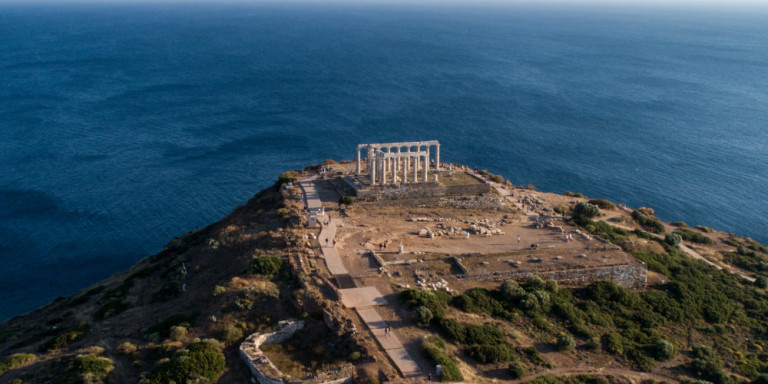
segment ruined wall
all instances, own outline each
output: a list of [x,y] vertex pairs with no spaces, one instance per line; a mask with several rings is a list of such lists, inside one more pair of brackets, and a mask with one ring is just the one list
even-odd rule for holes
[[433,181],[428,183],[422,183],[376,186],[370,186],[356,189],[357,197],[362,198],[372,197],[397,199],[404,198],[412,198],[438,196],[463,195],[475,195],[490,192],[492,189],[491,185],[483,183],[484,184],[459,185],[447,186]]
[[[475,274],[467,273],[462,276],[463,279],[501,281],[509,279],[520,281],[525,280],[531,276],[537,275],[545,279],[552,279],[564,285],[576,285],[585,286],[595,281],[604,280],[612,281],[618,285],[628,288],[635,289],[645,289],[647,282],[647,266],[644,263],[635,265],[617,265],[586,268],[542,271],[532,270],[516,270],[505,272],[481,273]],[[460,269],[466,270],[458,259],[454,259]]]
[[246,363],[254,378],[261,384],[334,384],[351,383],[354,372],[354,368],[350,363],[339,368],[320,373],[307,379],[293,379],[283,380],[283,375],[280,371],[267,357],[260,349],[260,345],[281,343],[293,336],[296,331],[304,328],[304,322],[300,320],[287,320],[279,322],[280,329],[274,332],[266,333],[255,333],[248,336],[240,346],[239,351],[241,359]]

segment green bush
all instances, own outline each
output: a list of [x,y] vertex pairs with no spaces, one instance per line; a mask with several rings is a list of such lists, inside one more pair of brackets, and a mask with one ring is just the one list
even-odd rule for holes
[[581,216],[589,218],[600,216],[600,210],[598,206],[594,204],[585,202],[580,202],[575,205],[573,212],[573,216]]
[[0,360],[0,376],[4,375],[6,372],[14,370],[25,366],[29,364],[35,360],[35,355],[31,354],[21,353],[17,353],[6,357]]
[[170,330],[170,339],[174,341],[181,342],[186,340],[188,335],[188,332],[186,327],[182,326],[173,326]]
[[513,353],[506,344],[487,344],[479,345],[475,344],[467,348],[467,354],[476,360],[481,363],[501,363],[510,361],[514,359]]
[[558,336],[556,343],[557,350],[563,351],[567,350],[571,350],[575,348],[576,343],[572,335],[567,333],[563,333]]
[[282,267],[282,259],[277,256],[262,256],[256,258],[251,261],[251,272],[255,274],[264,276],[267,278],[272,278],[279,273]]
[[520,379],[525,376],[525,370],[519,361],[512,361],[508,366],[508,370],[512,379]]
[[460,343],[464,343],[466,339],[467,331],[465,326],[454,319],[450,318],[444,318],[439,321],[440,327],[444,335],[453,341]]
[[671,246],[676,246],[680,244],[682,240],[682,238],[679,234],[675,233],[667,233],[665,236],[665,242]]
[[642,226],[646,228],[651,232],[655,233],[660,234],[665,232],[665,228],[661,222],[653,218],[647,216],[641,213],[639,209],[632,212],[632,218]]
[[677,350],[675,345],[666,340],[661,339],[656,342],[653,346],[653,354],[655,359],[661,361],[666,361],[671,359],[677,354]]
[[710,245],[714,244],[714,241],[710,238],[701,234],[685,228],[678,228],[672,233],[678,234],[683,240],[699,244]]
[[189,345],[171,360],[166,363],[159,365],[141,384],[160,384],[173,382],[182,383],[202,377],[212,382],[216,382],[225,369],[226,363],[224,355],[211,345],[203,343],[193,343]]
[[764,289],[768,288],[768,278],[767,278],[764,276],[758,276],[755,280],[755,286]]
[[428,308],[432,314],[434,320],[439,320],[444,317],[447,304],[450,295],[443,291],[430,291],[410,289],[401,292],[400,297],[407,307],[411,308],[415,308],[420,306],[424,306]]
[[428,327],[430,323],[434,316],[430,310],[425,306],[418,306],[411,314],[411,318],[418,326],[423,327]]
[[521,298],[525,295],[525,291],[516,281],[512,280],[506,280],[499,288],[501,295],[507,302],[513,304],[517,302]]
[[222,333],[222,341],[227,345],[233,345],[242,339],[244,335],[243,331],[241,328],[234,326],[230,326],[225,329]]
[[602,199],[592,199],[588,201],[589,204],[593,204],[601,209],[610,210],[616,209],[616,207],[614,203],[608,200]]
[[339,205],[344,205],[348,206],[353,204],[354,202],[353,198],[349,196],[344,196],[339,199]]
[[52,337],[38,347],[38,351],[43,352],[50,352],[54,350],[64,349],[71,344],[83,338],[90,330],[92,326],[88,323],[81,323],[68,331],[60,333]]
[[144,330],[144,334],[149,335],[157,332],[161,338],[164,339],[170,337],[170,331],[172,327],[177,326],[191,327],[198,315],[197,313],[183,313],[172,315],[156,323],[150,327]]
[[621,335],[617,333],[608,333],[603,335],[601,339],[604,350],[610,354],[619,355],[624,353],[624,343],[623,339]]
[[68,380],[64,382],[73,383],[84,383],[95,384],[107,382],[107,378],[114,369],[114,363],[108,358],[91,355],[79,355],[75,357],[73,362],[69,369]]
[[441,365],[442,368],[440,377],[441,381],[450,382],[458,382],[464,380],[457,364],[449,357],[445,351],[445,342],[437,336],[431,336],[424,339],[422,343],[423,350],[427,358],[435,364]]

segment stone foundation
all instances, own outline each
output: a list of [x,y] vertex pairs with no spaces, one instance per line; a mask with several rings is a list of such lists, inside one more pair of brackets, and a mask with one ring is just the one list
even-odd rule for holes
[[[481,273],[474,274],[466,272],[461,278],[474,280],[501,281],[510,279],[518,281],[523,281],[532,276],[538,276],[544,279],[552,279],[561,284],[585,286],[595,281],[604,280],[611,281],[620,286],[633,289],[645,289],[647,282],[647,266],[643,263],[634,265],[629,264],[557,270],[516,270],[505,272]],[[467,271],[458,258],[452,259],[462,271]]]
[[254,378],[261,384],[334,384],[351,383],[355,368],[349,364],[337,369],[321,373],[305,379],[294,379],[286,376],[274,365],[260,349],[260,345],[281,343],[293,336],[296,331],[304,328],[304,322],[300,320],[286,320],[279,322],[280,329],[270,333],[255,333],[247,337],[240,347],[240,356],[248,366]]

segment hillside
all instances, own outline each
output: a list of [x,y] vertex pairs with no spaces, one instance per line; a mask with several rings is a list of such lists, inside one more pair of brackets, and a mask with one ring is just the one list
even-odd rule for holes
[[[718,384],[768,380],[768,343],[768,248],[749,239],[686,223],[663,223],[647,208],[634,209],[573,193],[559,195],[511,185],[498,176],[457,166],[435,175],[445,190],[466,192],[487,185],[487,192],[432,196],[341,198],[355,193],[343,178],[351,174],[353,163],[328,162],[297,172],[288,172],[221,221],[171,241],[161,252],[73,296],[58,299],[32,313],[11,319],[0,326],[0,383],[164,383],[200,382],[241,383],[250,381],[251,373],[239,354],[239,346],[251,333],[276,331],[279,320],[302,319],[305,326],[283,342],[261,346],[283,380],[291,382],[322,382],[322,372],[351,370],[356,382],[420,382],[442,365],[442,381],[489,382],[533,380],[536,384],[630,382],[677,382],[703,380]],[[318,227],[308,227],[306,185],[313,185],[324,210]],[[373,304],[349,305],[349,293],[356,289],[375,289],[383,300]],[[392,353],[396,348],[411,366],[410,372]],[[373,313],[380,318],[375,326],[365,317]]]

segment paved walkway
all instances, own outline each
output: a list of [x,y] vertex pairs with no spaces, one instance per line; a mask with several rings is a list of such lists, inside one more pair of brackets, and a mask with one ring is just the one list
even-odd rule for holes
[[[420,374],[420,369],[414,360],[405,349],[401,342],[382,318],[373,306],[389,304],[378,289],[374,287],[354,288],[340,289],[342,302],[346,308],[354,308],[373,334],[379,344],[386,353],[403,376],[410,376]],[[341,259],[334,241],[336,233],[336,226],[341,223],[341,219],[329,216],[319,216],[324,220],[318,240],[320,244],[322,253],[329,271],[341,285],[341,280],[349,280],[349,274]],[[320,209],[322,204],[314,184],[315,176],[299,182],[304,193],[306,206],[311,210]],[[385,332],[385,328],[389,328],[390,332]]]

